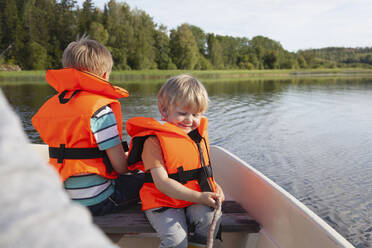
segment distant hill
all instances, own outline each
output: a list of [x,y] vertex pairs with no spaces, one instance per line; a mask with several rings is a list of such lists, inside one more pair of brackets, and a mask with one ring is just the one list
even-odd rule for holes
[[328,48],[302,50],[298,51],[298,55],[303,56],[309,65],[311,64],[314,68],[323,67],[355,67],[372,68],[372,47],[356,48],[334,47],[326,47]]

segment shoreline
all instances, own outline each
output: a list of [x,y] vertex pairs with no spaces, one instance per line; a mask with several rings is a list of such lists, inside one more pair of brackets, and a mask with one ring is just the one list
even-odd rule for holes
[[[283,79],[317,77],[341,77],[372,76],[372,69],[347,68],[343,69],[313,69],[291,70],[210,70],[206,71],[188,70],[155,70],[121,71],[112,71],[110,78],[112,82],[118,81],[123,82],[149,81],[164,80],[172,76],[180,74],[189,74],[198,78],[209,81],[225,79],[257,80],[258,79]],[[0,71],[0,85],[2,82],[31,81],[38,80],[45,81],[45,71],[13,71],[9,72],[5,71]]]

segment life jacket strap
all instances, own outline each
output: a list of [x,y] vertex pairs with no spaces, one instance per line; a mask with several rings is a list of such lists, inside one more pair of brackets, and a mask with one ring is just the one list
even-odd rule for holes
[[[208,186],[208,189],[202,186],[204,183],[199,183],[201,182],[207,180],[207,178],[211,178],[212,176],[212,168],[211,166],[207,166],[203,168],[199,168],[191,170],[184,171],[182,166],[178,168],[178,172],[176,173],[168,174],[168,177],[177,181],[183,184],[185,184],[189,181],[195,180],[199,180],[198,181],[202,191],[211,191]],[[154,183],[151,173],[145,173],[145,183]]]
[[71,98],[65,98],[65,95],[70,91],[66,90],[62,92],[58,95],[59,101],[61,104],[65,104],[71,100],[75,95],[81,91],[83,90],[75,90],[70,97]]
[[131,143],[132,141],[132,148],[128,156],[128,164],[129,166],[134,164],[140,161],[142,161],[142,153],[145,140],[149,137],[151,136],[149,135],[145,136],[140,136],[132,138]]
[[[97,148],[99,147],[89,148],[67,148],[66,149],[65,144],[60,144],[60,147],[49,147],[49,157],[57,159],[57,163],[63,163],[63,160],[66,159],[80,160],[85,159],[92,159],[103,158],[103,162],[104,162],[106,166],[108,171],[111,172],[113,169],[105,151],[102,151]],[[125,152],[129,151],[128,143],[125,141],[121,143]]]
[[60,147],[49,147],[49,157],[58,159],[57,163],[62,163],[64,159],[90,159],[101,158],[104,156],[105,152],[106,151],[102,151],[97,148],[65,148],[65,144],[61,144]]

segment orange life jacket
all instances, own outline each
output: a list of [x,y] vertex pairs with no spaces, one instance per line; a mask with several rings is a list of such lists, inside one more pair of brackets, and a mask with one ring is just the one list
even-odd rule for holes
[[[180,128],[167,122],[160,122],[150,118],[140,117],[136,117],[128,120],[126,125],[128,133],[132,138],[129,152],[128,163],[130,169],[140,169],[144,171],[144,167],[141,158],[144,140],[151,135],[156,135],[159,141],[162,150],[164,163],[169,177],[180,182],[190,189],[198,191],[215,191],[216,187],[213,179],[209,156],[209,145],[207,131],[207,119],[202,117],[200,125],[197,129],[187,134]],[[140,191],[140,195],[142,203],[142,209],[144,210],[161,207],[184,208],[194,203],[172,198],[158,190],[152,180],[151,173],[146,171],[146,179]]]
[[47,82],[58,91],[58,94],[50,98],[38,111],[32,119],[33,125],[40,135],[43,141],[49,146],[50,164],[56,168],[60,175],[63,181],[71,176],[84,173],[94,173],[109,178],[117,178],[118,174],[113,170],[106,167],[104,161],[109,161],[105,153],[98,150],[98,146],[90,127],[90,120],[94,113],[100,108],[109,104],[113,111],[117,121],[118,131],[121,139],[122,131],[122,120],[121,107],[118,98],[126,97],[129,95],[127,91],[121,88],[113,86],[108,82],[92,74],[69,68],[59,70],[48,70],[46,73]]

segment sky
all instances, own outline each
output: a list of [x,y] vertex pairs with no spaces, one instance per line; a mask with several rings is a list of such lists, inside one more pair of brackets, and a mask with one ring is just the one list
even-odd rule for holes
[[[189,0],[185,1],[165,0],[125,0],[131,9],[137,8],[144,11],[152,17],[155,23],[165,25],[169,29],[173,29],[184,23],[194,25],[200,28],[206,33],[211,33],[236,37],[245,37],[250,39],[259,34],[279,42],[288,51],[295,52],[301,49],[332,47],[372,47],[372,0],[228,0]],[[96,7],[102,8],[110,0],[93,0]],[[78,0],[79,4],[85,0]],[[124,2],[119,0],[115,1]]]

